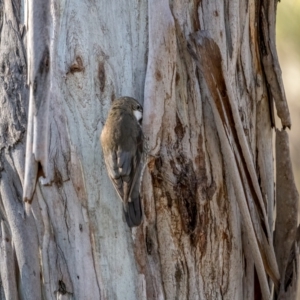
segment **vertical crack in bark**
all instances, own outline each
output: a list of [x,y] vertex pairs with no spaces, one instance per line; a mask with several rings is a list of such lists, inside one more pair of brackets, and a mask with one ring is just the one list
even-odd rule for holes
[[56,268],[58,272],[57,278],[57,282],[55,282],[56,291],[64,295],[65,294],[67,293],[72,294],[74,293],[73,283],[70,276],[68,266],[68,264],[63,251],[60,247],[58,243],[56,243]]

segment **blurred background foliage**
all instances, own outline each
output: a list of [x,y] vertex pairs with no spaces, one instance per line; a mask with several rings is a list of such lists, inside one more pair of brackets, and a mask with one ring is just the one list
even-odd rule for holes
[[[300,0],[282,0],[278,3],[277,10],[277,47],[283,78],[285,89],[291,115],[292,125],[291,131],[289,132],[292,161],[295,178],[298,190],[300,193],[300,98],[300,20]],[[276,122],[277,127],[281,127],[279,122]]]

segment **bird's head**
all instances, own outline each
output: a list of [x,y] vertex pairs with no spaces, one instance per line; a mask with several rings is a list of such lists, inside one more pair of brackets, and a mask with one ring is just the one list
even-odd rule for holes
[[128,97],[121,97],[113,102],[113,107],[119,108],[120,107],[124,108],[125,106],[126,108],[126,110],[130,110],[131,112],[135,117],[139,124],[143,123],[142,122],[143,114],[143,108],[141,104],[136,100],[134,98]]

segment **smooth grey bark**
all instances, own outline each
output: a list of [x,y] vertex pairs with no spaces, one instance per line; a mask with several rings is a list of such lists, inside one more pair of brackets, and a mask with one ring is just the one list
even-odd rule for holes
[[[6,299],[270,299],[274,282],[280,296],[297,297],[298,257],[297,214],[298,200],[289,159],[287,131],[277,132],[277,137],[284,136],[276,151],[276,200],[274,196],[274,164],[272,154],[273,98],[284,128],[291,126],[275,45],[275,23],[276,3],[269,1],[189,1],[185,0],[119,1],[44,1],[32,0],[25,2],[6,0],[1,3],[0,64],[1,80],[0,141],[1,155],[0,204],[1,234],[0,297]],[[122,219],[122,206],[106,174],[99,138],[110,104],[116,97],[135,96],[144,106],[144,129],[148,151],[141,192],[144,206],[144,221],[140,227],[130,230]],[[289,255],[282,258],[279,246],[285,242],[284,221],[290,215]],[[274,203],[283,203],[289,191],[290,209],[277,209],[276,238],[273,247]]]

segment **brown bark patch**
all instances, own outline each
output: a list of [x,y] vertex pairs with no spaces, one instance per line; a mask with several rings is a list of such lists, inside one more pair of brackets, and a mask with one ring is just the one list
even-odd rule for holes
[[194,234],[193,239],[195,245],[197,243],[198,247],[199,245],[201,255],[204,256],[206,252],[207,242],[207,229],[210,221],[209,218],[209,202],[206,202],[205,204],[201,206],[199,220],[199,224],[197,234],[198,235]]
[[173,208],[172,207],[173,201],[171,195],[167,190],[166,192],[167,204],[169,209]]
[[98,76],[100,84],[100,91],[103,92],[104,92],[106,80],[106,75],[105,71],[104,62],[100,62],[98,68]]
[[176,82],[176,86],[180,85],[179,84],[180,79],[180,75],[177,71],[176,73],[175,82]]
[[53,182],[58,186],[56,187],[61,188],[63,184],[63,182],[61,174],[58,169],[55,169],[54,171],[54,175]]
[[75,61],[70,67],[69,72],[73,74],[77,72],[83,72],[84,70],[83,62],[81,57],[79,56],[77,56]]
[[49,71],[50,65],[50,56],[48,47],[46,47],[46,50],[45,48],[44,53],[41,61],[39,66],[39,70],[40,74],[47,73]]
[[193,19],[193,23],[194,31],[196,31],[200,30],[200,24],[198,12],[198,9],[202,1],[203,0],[194,0],[194,7],[193,12],[194,10]]
[[176,116],[176,125],[174,129],[177,137],[180,142],[183,138],[185,133],[185,130],[177,114]]
[[180,267],[178,263],[176,265],[175,275],[175,279],[177,283],[181,283],[180,282],[182,279],[182,275],[183,275]]
[[205,159],[206,161],[205,153],[203,147],[203,137],[201,133],[200,133],[198,137],[198,145],[197,149],[198,154],[195,158],[195,163],[197,167],[197,171],[199,175],[201,182],[202,187],[206,188],[207,184],[206,168],[206,164]]
[[147,252],[145,251],[149,250],[145,247],[147,246],[145,242],[147,239],[147,235],[148,227],[146,227],[146,235],[145,237],[144,232],[142,229],[138,230],[137,234],[136,235],[135,242],[134,242],[137,247],[134,247],[134,251],[138,268],[138,272],[140,273],[144,273],[146,275],[145,273],[147,272],[146,267],[146,263],[147,257],[146,259]]
[[153,242],[150,236],[148,227],[146,227],[146,238],[145,238],[147,253],[149,255],[151,255],[153,250]]
[[162,160],[160,156],[158,157],[152,158],[148,164],[148,167],[151,174],[153,186],[159,188],[161,188],[163,180],[162,175],[161,177]]
[[187,161],[181,157],[180,162],[180,168],[173,173],[177,173],[177,182],[174,189],[176,195],[176,199],[178,203],[179,211],[181,217],[183,229],[187,234],[191,235],[194,231],[197,225],[198,208],[197,207],[197,180],[196,175],[193,169],[192,161]]
[[158,69],[155,73],[155,77],[157,81],[161,81],[162,79],[162,75],[160,71]]
[[111,103],[116,99],[115,92],[113,91],[111,95]]

